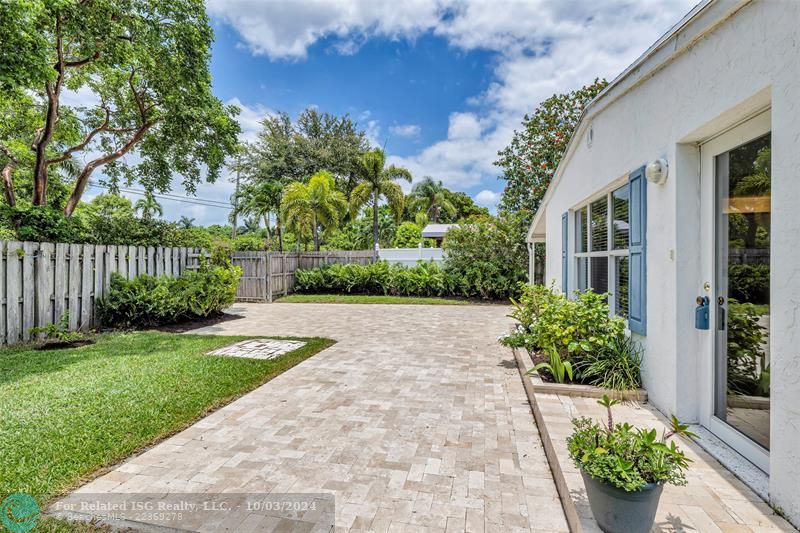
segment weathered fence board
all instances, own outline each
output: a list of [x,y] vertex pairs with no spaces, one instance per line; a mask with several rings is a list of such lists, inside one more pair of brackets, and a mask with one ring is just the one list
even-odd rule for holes
[[[132,278],[139,274],[166,275],[180,276],[190,262],[194,269],[199,265],[199,257],[204,254],[200,249],[102,245],[0,241],[0,344],[7,345],[29,340],[31,328],[58,322],[65,313],[69,313],[69,327],[73,330],[86,330],[96,325],[96,305],[108,291],[112,273],[116,272],[125,277]],[[188,256],[195,259],[187,262]]]
[[232,263],[242,269],[242,276],[237,290],[236,301],[271,302],[274,298],[292,292],[294,287],[294,272],[299,269],[310,269],[329,264],[344,264],[351,263],[368,264],[374,262],[374,253],[370,251],[326,251],[322,252],[293,252],[285,253],[263,252],[233,252]]

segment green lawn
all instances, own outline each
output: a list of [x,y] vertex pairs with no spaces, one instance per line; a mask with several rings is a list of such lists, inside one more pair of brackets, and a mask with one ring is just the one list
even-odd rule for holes
[[359,304],[414,304],[437,305],[463,305],[471,303],[466,300],[451,299],[432,297],[415,297],[372,295],[349,295],[327,294],[292,294],[280,298],[277,302],[284,303],[336,303]]
[[[247,337],[188,335],[152,332],[106,334],[99,336],[97,344],[68,350],[38,351],[28,346],[0,350],[0,499],[11,492],[27,492],[43,503],[73,487],[101,467],[114,464],[147,445],[184,428],[210,411],[253,389],[333,343],[330,339],[306,338],[307,346],[271,361],[205,355],[208,351]],[[52,530],[60,530],[55,522]]]

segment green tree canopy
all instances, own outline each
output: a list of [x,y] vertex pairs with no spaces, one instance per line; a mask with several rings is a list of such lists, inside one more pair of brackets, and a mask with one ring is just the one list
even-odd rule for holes
[[411,182],[412,178],[411,174],[407,169],[392,165],[385,167],[385,153],[379,149],[374,149],[363,154],[358,160],[358,175],[360,182],[353,190],[350,197],[350,204],[351,212],[354,216],[364,205],[371,205],[373,214],[373,249],[377,250],[379,242],[379,228],[378,211],[381,198],[384,198],[392,210],[398,222],[402,217],[404,206],[404,194],[396,180],[401,179]]
[[361,154],[369,148],[364,131],[347,115],[341,117],[311,108],[302,111],[295,124],[287,113],[281,112],[265,117],[257,141],[245,147],[242,169],[245,179],[251,181],[275,181],[284,185],[294,181],[302,181],[324,169],[332,174],[340,190],[348,194],[355,185],[357,178],[357,162]]
[[[109,184],[140,182],[147,190],[169,191],[174,172],[183,177],[183,185],[190,193],[204,176],[209,182],[216,179],[227,155],[233,152],[239,127],[234,118],[237,108],[223,105],[212,93],[209,63],[213,34],[202,0],[98,0],[90,1],[8,0],[0,3],[0,33],[4,38],[0,69],[0,84],[12,100],[3,106],[23,113],[24,126],[17,136],[1,131],[0,143],[4,169],[12,159],[18,160],[11,173],[25,172],[32,184],[31,203],[36,206],[48,204],[48,179],[53,171],[69,166],[70,193],[63,206],[65,215],[72,215],[93,173],[102,168]],[[63,101],[66,90],[92,96],[85,106],[67,106]],[[24,159],[19,149],[21,142],[34,149],[30,161]],[[13,201],[12,180],[4,180],[6,201]],[[122,156],[135,152],[139,156],[127,162]]]
[[607,84],[606,80],[596,79],[593,83],[575,91],[561,94],[556,94],[545,100],[535,109],[532,115],[525,115],[522,122],[522,130],[514,132],[510,145],[498,152],[499,159],[494,163],[504,171],[500,178],[507,182],[499,207],[514,212],[523,213],[523,224],[530,223],[532,216],[538,208],[569,142],[586,104],[598,94]]

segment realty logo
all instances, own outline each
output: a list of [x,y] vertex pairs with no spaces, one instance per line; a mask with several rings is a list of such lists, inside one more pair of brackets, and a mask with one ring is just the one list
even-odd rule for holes
[[35,499],[30,495],[23,493],[14,493],[5,498],[0,505],[0,523],[12,533],[26,533],[32,530],[36,525],[38,521],[40,513],[40,509]]

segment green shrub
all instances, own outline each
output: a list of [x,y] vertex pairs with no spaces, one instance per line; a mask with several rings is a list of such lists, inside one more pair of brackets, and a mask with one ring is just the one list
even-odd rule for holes
[[595,293],[590,290],[577,294],[573,300],[547,286],[521,284],[519,300],[512,299],[513,309],[509,316],[518,322],[512,333],[499,338],[500,344],[515,348],[523,348],[533,353],[556,348],[564,361],[571,361],[575,376],[575,380],[617,390],[626,390],[638,387],[640,383],[641,349],[635,341],[626,337],[624,320],[618,317],[611,316],[606,295]]
[[166,276],[158,277],[144,275],[128,280],[116,274],[112,275],[110,291],[98,304],[98,315],[102,324],[106,326],[128,328],[145,328],[204,317],[220,312],[233,303],[241,272],[238,267],[226,267],[203,264],[198,271],[186,271],[181,277],[175,278]]
[[528,253],[525,243],[525,232],[527,228],[518,217],[506,214],[500,217],[489,217],[451,228],[446,234],[443,246],[445,253],[445,270],[458,282],[456,287],[457,293],[463,296],[475,296],[487,299],[504,299],[517,296],[519,288],[519,283],[528,280]]
[[299,270],[295,272],[295,288],[296,292],[408,296],[445,296],[453,294],[454,281],[443,269],[433,262],[419,262],[414,268],[380,261],[369,265],[353,264],[334,264],[311,270]]
[[404,222],[397,228],[392,246],[399,248],[408,248],[417,247],[422,240],[422,228],[413,222]]
[[578,357],[588,353],[597,353],[608,348],[613,343],[624,337],[624,322],[622,318],[610,316],[606,295],[596,293],[590,290],[577,294],[573,300],[547,287],[524,285],[520,288],[521,294],[519,301],[514,301],[515,307],[510,316],[519,322],[517,330],[508,337],[501,339],[503,344],[515,343],[519,347],[524,346],[533,352],[554,346],[564,356]]
[[759,373],[759,369],[765,369],[766,363],[766,357],[763,347],[767,337],[767,330],[759,322],[760,314],[757,306],[749,303],[739,303],[731,297],[728,308],[727,363],[727,386],[730,393],[748,395],[764,395],[768,390],[768,384],[765,391],[763,382],[769,378],[768,370],[765,377]]
[[573,420],[574,431],[567,441],[569,454],[576,466],[594,479],[629,492],[641,490],[647,483],[667,483],[678,485],[686,485],[685,471],[691,461],[675,443],[669,439],[677,435],[696,437],[688,429],[687,425],[682,424],[673,416],[671,429],[659,438],[655,429],[637,429],[627,423],[614,425],[610,408],[617,403],[606,396],[598,402],[607,408],[608,420],[604,425],[585,417]]
[[770,268],[768,264],[735,264],[729,266],[728,277],[730,297],[737,300],[755,303],[765,303],[769,302],[770,272]]

